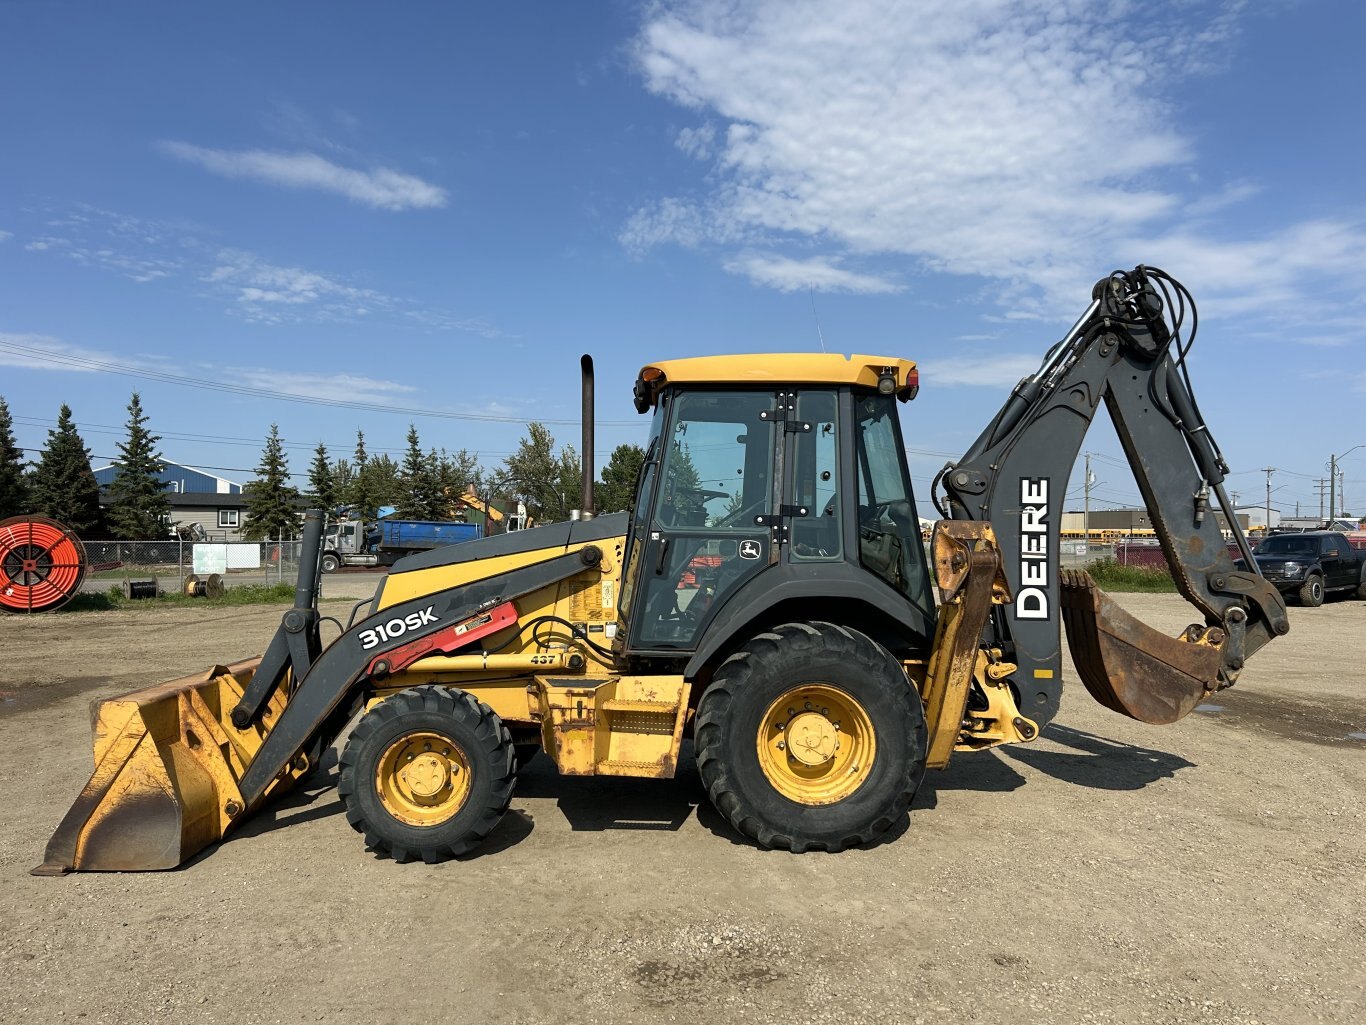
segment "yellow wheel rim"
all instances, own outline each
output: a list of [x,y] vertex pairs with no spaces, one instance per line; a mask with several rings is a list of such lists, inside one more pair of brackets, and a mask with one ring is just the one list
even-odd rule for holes
[[758,761],[768,781],[784,796],[803,805],[828,805],[842,800],[854,793],[869,776],[876,753],[876,740],[872,722],[860,703],[841,689],[823,684],[812,684],[790,689],[770,705],[757,733]]
[[434,731],[423,731],[406,735],[390,745],[380,758],[376,772],[376,788],[383,806],[397,820],[411,826],[434,826],[449,820],[463,807],[471,788],[471,777],[468,759],[462,749],[448,737]]

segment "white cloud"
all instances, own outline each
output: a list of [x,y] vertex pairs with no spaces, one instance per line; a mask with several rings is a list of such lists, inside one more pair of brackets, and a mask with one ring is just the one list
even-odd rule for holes
[[[1206,196],[1193,193],[1198,142],[1180,129],[1170,95],[1178,83],[1228,57],[1245,6],[1237,0],[1150,8],[1123,0],[917,0],[812,0],[798,4],[782,0],[668,0],[653,7],[635,43],[634,59],[648,89],[717,124],[715,163],[700,193],[653,200],[630,216],[619,237],[634,252],[665,243],[778,251],[790,244],[910,272],[944,272],[988,279],[1010,318],[1071,315],[1096,277],[1112,267],[1151,261],[1184,278],[1221,278],[1224,292],[1286,311],[1327,278],[1345,287],[1366,272],[1366,232],[1348,220],[1325,220],[1251,238],[1239,227],[1217,235],[1200,222],[1257,194],[1256,183],[1236,180]],[[1347,259],[1333,267],[1315,249],[1322,239]],[[679,135],[678,148],[691,151],[695,137]],[[765,283],[784,288],[782,275]]]
[[0,242],[3,242],[14,236],[13,233],[5,230],[0,230]]
[[675,135],[675,144],[679,150],[690,156],[700,160],[708,159],[713,154],[716,138],[716,131],[713,123],[708,122],[700,126],[683,128]]
[[[90,373],[100,371],[102,367],[91,365],[118,362],[116,354],[68,344],[55,337],[37,334],[0,332],[0,365],[36,369]],[[148,357],[150,363],[155,357]]]
[[294,395],[330,401],[335,400],[388,404],[410,393],[417,392],[417,388],[391,381],[347,374],[301,372],[293,369],[283,374],[279,368],[249,368],[231,367],[224,370],[231,382],[259,388],[284,391]]
[[838,266],[837,261],[819,257],[801,260],[763,253],[745,253],[726,262],[724,266],[728,272],[745,276],[753,283],[774,288],[783,292],[801,291],[810,289],[825,292],[846,292],[860,294],[880,294],[900,292],[904,287],[874,275],[857,273]]
[[670,197],[664,197],[648,208],[641,208],[631,215],[618,234],[618,239],[628,251],[638,254],[663,243],[668,242],[690,248],[697,246],[712,233],[704,215],[695,205]]
[[[236,250],[223,250],[218,253],[218,263],[202,277],[202,281],[225,290],[232,295],[246,319],[273,323],[304,314],[342,319],[365,316],[377,309],[390,309],[398,305],[399,301],[378,291],[348,285],[313,271],[271,264],[250,253]],[[288,315],[280,308],[307,307],[306,311]]]
[[954,356],[950,358],[917,361],[922,383],[928,387],[969,386],[984,386],[999,390],[1012,387],[1022,378],[1039,370],[1040,356],[1005,356],[988,354],[973,356]]
[[445,207],[448,197],[446,190],[417,177],[387,168],[366,171],[341,166],[311,152],[282,153],[260,150],[235,151],[209,148],[178,141],[165,141],[158,146],[166,154],[225,177],[250,179],[293,188],[314,189],[337,194],[378,209],[395,211]]

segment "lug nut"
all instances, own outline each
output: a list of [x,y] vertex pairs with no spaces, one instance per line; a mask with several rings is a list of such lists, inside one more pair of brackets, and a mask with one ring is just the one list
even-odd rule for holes
[[785,750],[785,743],[781,740],[777,742],[776,748],[780,750]]

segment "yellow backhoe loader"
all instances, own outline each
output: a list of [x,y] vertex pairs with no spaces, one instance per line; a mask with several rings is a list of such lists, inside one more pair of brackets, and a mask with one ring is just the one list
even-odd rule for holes
[[[943,768],[956,753],[1033,741],[1059,708],[1064,620],[1081,682],[1108,708],[1150,723],[1176,722],[1209,693],[1233,685],[1248,655],[1289,628],[1283,598],[1259,576],[1221,485],[1227,469],[1197,409],[1185,368],[1190,295],[1159,269],[1140,267],[1099,281],[1087,311],[1012,394],[962,459],[943,468],[931,492],[941,516],[926,552],[906,465],[898,405],[918,392],[916,364],[894,357],[787,354],[680,359],[645,365],[634,386],[635,408],[653,419],[632,515],[592,516],[592,362],[584,356],[583,518],[414,554],[395,565],[337,640],[322,644],[316,595],[321,513],[307,514],[297,598],[263,656],[102,702],[94,711],[94,773],[51,839],[41,871],[169,869],[215,842],[318,765],[319,753],[354,723],[340,756],[339,790],[348,821],[374,850],[400,861],[457,857],[478,845],[508,808],[521,761],[543,749],[563,774],[671,778],[688,737],[708,796],[736,829],[765,847],[834,851],[872,840],[903,818],[927,768]],[[1060,568],[1059,528],[1066,485],[1086,429],[1105,401],[1181,592],[1200,615],[1179,637],[1164,636],[1124,614],[1084,573]],[[1247,569],[1235,569],[1213,508],[1224,510]]]

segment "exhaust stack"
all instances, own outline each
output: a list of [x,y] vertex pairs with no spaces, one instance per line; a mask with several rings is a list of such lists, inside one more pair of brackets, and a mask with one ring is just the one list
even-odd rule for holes
[[595,513],[594,494],[594,380],[593,361],[591,355],[585,354],[581,356],[582,386],[582,409],[581,413],[582,435],[581,454],[582,482],[580,512],[579,518],[583,520],[592,519]]

